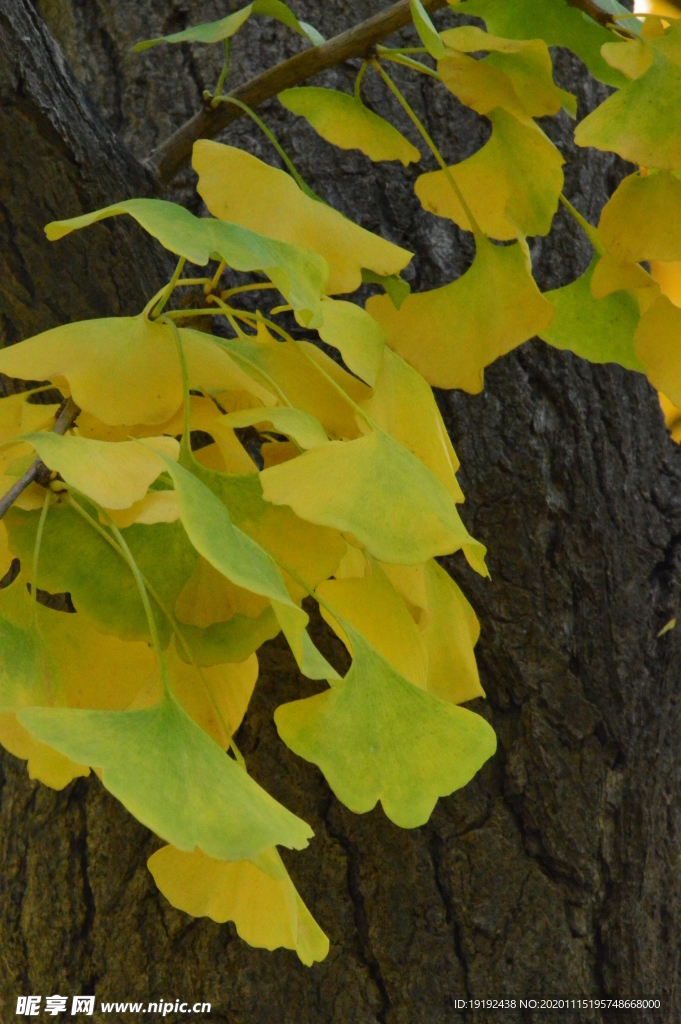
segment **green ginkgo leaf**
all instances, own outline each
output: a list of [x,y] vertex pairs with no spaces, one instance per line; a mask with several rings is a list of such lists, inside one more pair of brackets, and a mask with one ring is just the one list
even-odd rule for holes
[[681,220],[681,181],[677,174],[662,170],[643,176],[637,173],[628,176],[620,184],[602,211],[598,228],[603,243],[613,257],[621,263],[637,263],[650,260],[673,261],[681,260],[681,234],[678,227]]
[[[204,668],[229,662],[242,662],[259,649],[262,644],[278,635],[281,629],[271,605],[257,619],[237,614],[227,621],[214,623],[204,628],[179,623],[178,627],[191,653],[194,663]],[[189,658],[182,644],[176,643],[177,653],[183,661],[188,662]]]
[[402,564],[412,564],[471,545],[485,549],[471,538],[460,519],[452,494],[421,461],[381,430],[349,442],[332,442],[280,465],[265,469],[260,475],[265,500],[278,505],[289,505],[301,518],[352,534],[380,561]]
[[398,275],[393,275],[387,276],[378,274],[363,267],[361,271],[363,283],[374,284],[380,285],[389,296],[396,309],[399,309],[403,301],[411,293],[411,287],[409,283]]
[[[450,167],[450,172],[482,231],[488,236],[502,240],[513,240],[519,232],[527,236],[546,235],[550,230],[563,185],[563,157],[538,126],[522,122],[499,106],[487,114],[494,128],[488,142],[470,158]],[[425,209],[441,217],[448,217],[465,230],[472,230],[469,219],[444,171],[439,170],[420,175],[415,184],[415,191]]]
[[420,0],[410,0],[410,6],[413,22],[421,40],[431,56],[438,60],[446,54],[447,49]]
[[[87,612],[102,632],[114,634],[126,640],[151,640],[145,613],[134,578],[124,559],[68,505],[51,507],[45,522],[41,545],[39,569],[39,586],[51,593],[70,592],[75,608]],[[172,608],[195,567],[198,557],[180,522],[152,525],[133,525],[121,531],[138,565],[168,608]],[[12,552],[26,565],[31,565],[40,514],[12,507],[5,517]],[[167,646],[171,636],[171,627],[164,615],[157,611],[156,620],[162,646]]]
[[384,328],[388,345],[423,375],[432,386],[444,388],[461,388],[472,393],[482,391],[484,368],[548,326],[554,315],[554,309],[540,293],[531,275],[527,255],[520,245],[497,246],[482,236],[476,239],[477,252],[472,266],[457,280],[438,289],[409,295],[398,312],[386,296],[372,296],[366,303],[367,309]]
[[24,439],[33,445],[43,461],[50,469],[59,473],[66,483],[75,488],[97,503],[109,509],[126,509],[145,496],[150,485],[164,471],[164,464],[156,450],[177,460],[180,444],[172,437],[145,438],[146,448],[134,441],[109,443],[76,436],[60,436],[50,431],[26,435]]
[[78,763],[101,768],[103,784],[141,823],[178,848],[190,852],[197,847],[217,859],[232,860],[254,857],[275,844],[297,849],[305,848],[313,834],[308,825],[275,801],[190,718],[173,696],[167,692],[159,705],[136,711],[91,711],[62,708],[30,708],[19,712],[19,720],[33,736]]
[[672,21],[664,36],[648,41],[654,52],[654,60],[648,69],[636,79],[629,81],[583,120],[576,128],[575,141],[578,145],[616,152],[625,159],[644,166],[672,170],[681,168],[681,125],[678,114],[681,103],[681,23]]
[[328,441],[325,431],[317,419],[308,413],[291,407],[277,407],[268,409],[260,408],[241,410],[228,414],[216,422],[212,429],[218,432],[223,423],[231,428],[251,426],[257,424],[271,424],[276,432],[292,438],[304,450],[320,447]]
[[0,591],[0,714],[15,711],[25,706],[45,702],[45,691],[43,685],[44,655],[32,616],[32,603],[25,586],[18,580],[13,585]]
[[569,350],[582,357],[596,363],[615,362],[629,369],[644,372],[644,368],[635,352],[634,339],[640,316],[639,303],[629,291],[619,290],[599,299],[594,298],[591,285],[594,272],[599,261],[597,256],[583,275],[570,285],[545,293],[546,298],[555,306],[556,314],[549,326],[539,332],[539,336],[554,347]]
[[292,601],[279,570],[270,555],[248,535],[232,523],[227,508],[199,478],[168,458],[161,456],[174,483],[179,501],[181,519],[192,543],[198,552],[217,570],[238,586],[270,599],[280,625],[303,672],[312,678],[327,678],[328,673],[333,671],[313,645],[306,631],[309,616]]
[[139,42],[132,49],[136,52],[141,52],[164,42],[172,44],[187,42],[197,42],[207,44],[212,44],[229,39],[239,30],[252,14],[268,16],[277,19],[298,33],[307,37],[315,46],[324,41],[317,31],[305,22],[300,22],[285,4],[280,0],[254,0],[254,2],[226,17],[215,22],[205,23],[165,36]]
[[205,265],[212,259],[225,260],[233,269],[244,272],[260,271],[266,274],[287,299],[293,308],[306,316],[305,323],[316,326],[314,319],[328,279],[328,266],[322,257],[299,246],[260,235],[240,225],[206,217],[198,218],[183,207],[163,200],[149,199],[130,199],[69,220],[51,222],[44,228],[49,241],[58,240],[71,232],[113,216],[129,214],[167,249],[197,265]]
[[580,57],[595,78],[612,86],[621,87],[626,83],[626,78],[619,72],[608,65],[601,55],[601,46],[614,40],[613,34],[564,0],[525,0],[521,3],[510,3],[506,0],[461,0],[457,3],[449,0],[456,13],[468,14],[485,19],[488,31],[505,38],[523,40],[543,39],[547,46],[564,46]]
[[405,679],[346,621],[341,622],[353,647],[353,663],[346,677],[321,694],[280,706],[274,715],[280,737],[295,753],[319,766],[337,797],[356,814],[370,811],[380,799],[387,816],[400,827],[413,828],[426,823],[438,798],[465,786],[496,750],[496,737],[490,725],[478,715],[437,698]]
[[303,116],[323,139],[345,150],[359,149],[373,161],[401,161],[404,166],[420,160],[421,153],[390,123],[367,108],[359,97],[327,88],[313,87],[298,87],[280,92],[278,98],[285,108],[299,116]]

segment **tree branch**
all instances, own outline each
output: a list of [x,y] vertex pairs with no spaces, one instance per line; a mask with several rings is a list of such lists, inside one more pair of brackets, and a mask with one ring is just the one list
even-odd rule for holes
[[[296,85],[317,74],[346,60],[367,55],[375,44],[410,23],[412,19],[409,0],[401,0],[388,9],[321,45],[300,53],[238,87],[231,95],[252,108],[275,96],[282,90]],[[215,109],[209,106],[197,113],[150,155],[148,162],[160,186],[167,185],[190,158],[194,142],[200,138],[212,138],[228,125],[243,115],[242,111],[230,104],[221,104]],[[447,0],[423,0],[423,6],[430,12],[447,6]]]
[[602,8],[593,0],[567,0],[568,5],[579,9],[595,21],[604,27],[609,28],[616,26],[621,29],[614,15],[606,11]]
[[[23,491],[32,483],[39,479],[46,472],[50,472],[41,459],[37,458],[22,477],[12,486],[0,500],[0,520]],[[70,396],[58,417],[52,432],[61,435],[65,434],[74,421],[81,410]]]

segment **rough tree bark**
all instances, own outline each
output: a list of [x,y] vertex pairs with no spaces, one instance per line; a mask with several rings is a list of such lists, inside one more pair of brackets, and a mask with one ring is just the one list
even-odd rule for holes
[[[370,1024],[432,1024],[498,1021],[495,1011],[458,1013],[457,997],[590,995],[661,997],[669,1021],[681,1019],[679,979],[681,780],[680,631],[656,635],[678,608],[681,553],[681,453],[667,436],[654,393],[643,378],[615,367],[595,367],[534,341],[489,369],[483,395],[438,395],[462,465],[465,523],[488,546],[492,582],[475,577],[457,555],[447,565],[474,602],[483,624],[478,653],[488,700],[479,707],[499,732],[499,752],[466,789],[439,803],[427,827],[400,832],[379,811],[354,817],[333,798],[319,772],[275,741],[273,707],[308,692],[282,642],[271,642],[262,653],[261,679],[238,740],[257,778],[316,829],[310,849],[287,859],[297,886],[333,943],[327,961],[309,971],[290,953],[251,950],[227,927],[181,915],[158,894],[144,862],[159,843],[90,777],[57,794],[28,780],[24,764],[5,754],[0,761],[0,1000],[3,1021],[12,1020],[18,993],[96,993],[98,999],[145,1000],[162,996],[212,1002],[210,1020],[242,1024]],[[182,47],[131,55],[133,41],[223,15],[238,4],[202,0],[0,0],[0,233],[2,338],[9,343],[68,319],[136,312],[167,271],[165,261],[135,226],[111,221],[51,246],[43,240],[41,225],[153,187],[138,161],[198,107],[201,90],[217,78],[217,57],[208,49]],[[264,113],[314,188],[360,223],[416,250],[411,283],[429,288],[461,273],[471,256],[471,243],[450,224],[422,213],[411,189],[415,174],[334,150],[272,102]],[[485,126],[434,83],[397,76],[449,159],[466,157],[484,141]],[[567,157],[566,194],[592,220],[626,169],[613,157],[575,150],[566,117],[545,125]],[[552,237],[532,246],[542,288],[573,280],[588,262],[590,248],[560,213]],[[234,65],[245,78],[296,51],[300,42],[275,25],[249,24],[232,49]],[[384,7],[378,0],[297,1],[293,8],[329,36]],[[580,117],[605,95],[573,57],[559,59],[560,83],[578,92]],[[268,144],[242,122],[227,137],[272,160]],[[367,75],[367,96],[375,108],[403,120],[376,80]],[[187,171],[169,193],[197,209]],[[96,107],[90,105],[39,17],[43,15]],[[347,89],[353,67],[327,72],[325,80]],[[594,1010],[571,1019],[609,1021],[623,1017]],[[541,1020],[543,1015],[515,1011],[504,1021]]]

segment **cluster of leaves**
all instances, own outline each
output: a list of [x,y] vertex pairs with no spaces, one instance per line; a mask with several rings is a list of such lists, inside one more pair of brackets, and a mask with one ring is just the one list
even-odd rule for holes
[[[361,70],[354,95],[304,86],[281,93],[280,101],[334,145],[362,150],[371,160],[417,162],[421,150],[361,101],[361,78],[370,66],[397,97],[440,167],[418,177],[415,190],[425,209],[473,233],[477,255],[468,271],[446,286],[414,295],[400,275],[412,254],[359,227],[314,195],[302,180],[231,146],[200,140],[193,149],[198,190],[212,216],[199,219],[172,203],[138,198],[45,228],[50,241],[109,217],[129,214],[180,261],[171,281],[138,316],[66,324],[0,352],[0,372],[27,381],[48,381],[80,411],[64,437],[53,430],[60,404],[37,404],[31,390],[0,400],[0,487],[5,494],[38,454],[51,473],[23,490],[6,515],[0,539],[5,577],[0,595],[0,742],[28,762],[30,775],[58,789],[94,768],[109,791],[168,844],[148,861],[157,884],[172,903],[191,914],[232,921],[252,945],[293,948],[307,965],[326,956],[328,941],[299,897],[276,849],[306,847],[312,829],[255,784],[233,739],[257,682],[257,648],[282,630],[303,674],[330,683],[320,694],[281,706],[274,715],[279,735],[293,752],[319,766],[337,797],[358,814],[380,803],[390,819],[406,829],[425,824],[438,798],[464,786],[495,751],[496,737],[485,719],[460,705],[483,695],[473,651],[480,631],[474,610],[436,558],[461,550],[473,569],[485,576],[484,547],[466,531],[458,512],[457,461],[429,385],[480,392],[485,366],[533,336],[597,362],[613,361],[647,376],[676,405],[681,405],[680,310],[668,296],[681,253],[681,129],[675,116],[681,96],[681,25],[654,18],[636,21],[612,1],[613,27],[608,31],[562,0],[459,0],[452,9],[484,19],[488,32],[469,24],[438,33],[418,0],[411,2],[423,47],[379,51]],[[554,84],[549,46],[569,46],[615,93],[576,127],[577,143],[613,151],[641,166],[618,187],[594,229],[561,198],[563,158],[535,121],[564,109],[575,117],[575,98]],[[449,168],[384,67],[389,60],[429,75],[493,125],[491,138],[475,155]],[[577,282],[542,295],[533,278],[526,237],[547,234],[561,199],[594,244],[594,261]],[[257,0],[237,13],[164,40],[224,42],[254,13],[277,17],[318,44],[319,37],[276,0]],[[342,679],[308,634],[304,598],[312,597],[353,660]],[[175,290],[188,286],[204,291],[199,305],[172,309]],[[365,281],[384,287],[362,307],[344,298]],[[220,334],[181,325],[200,315],[220,318]],[[281,313],[292,314],[307,340],[295,340],[281,325]],[[219,262],[211,276],[183,277],[186,262],[203,267]],[[224,288],[224,272],[255,277]],[[285,305],[260,309],[275,290]]]

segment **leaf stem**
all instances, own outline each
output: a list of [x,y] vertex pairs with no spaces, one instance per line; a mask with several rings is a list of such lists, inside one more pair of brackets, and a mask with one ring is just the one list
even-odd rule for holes
[[407,56],[397,51],[387,51],[381,47],[377,47],[377,52],[381,59],[390,61],[412,69],[435,79],[441,81],[439,73],[426,65]]
[[227,77],[229,66],[229,42],[228,38],[223,39],[225,58],[223,66],[216,88],[212,103],[214,107],[216,104],[216,100],[219,99]]
[[559,197],[559,201],[582,228],[590,241],[595,251],[599,256],[603,256],[606,250],[601,240],[597,229],[592,226],[575,208],[561,192]]
[[310,198],[323,203],[323,201],[306,183],[289,157],[272,132],[257,114],[246,104],[232,96],[221,96],[216,98],[217,102],[235,105],[249,116],[263,132],[274,147],[301,190]]
[[181,273],[185,265],[186,261],[186,257],[180,257],[172,278],[163,293],[159,301],[153,310],[150,315],[151,319],[157,319],[170,298],[179,279]]
[[52,496],[51,491],[47,488],[38,525],[34,547],[32,567],[32,592],[34,624],[38,630],[37,610],[38,600],[38,590],[37,586],[39,557],[45,523]]
[[368,67],[368,61],[364,60],[355,81],[354,88],[354,93],[355,99],[359,102],[361,102],[361,84]]
[[278,289],[276,284],[269,282],[258,282],[252,284],[244,285],[232,288],[225,291],[221,292],[220,297],[223,301],[237,294],[260,290],[267,290]]
[[374,59],[371,62],[373,68],[379,73],[385,83],[401,105],[414,124],[431,151],[444,173],[470,223],[472,232],[476,238],[482,237],[483,233],[478,224],[450,170],[431,137],[422,123],[396,85],[378,61]]

